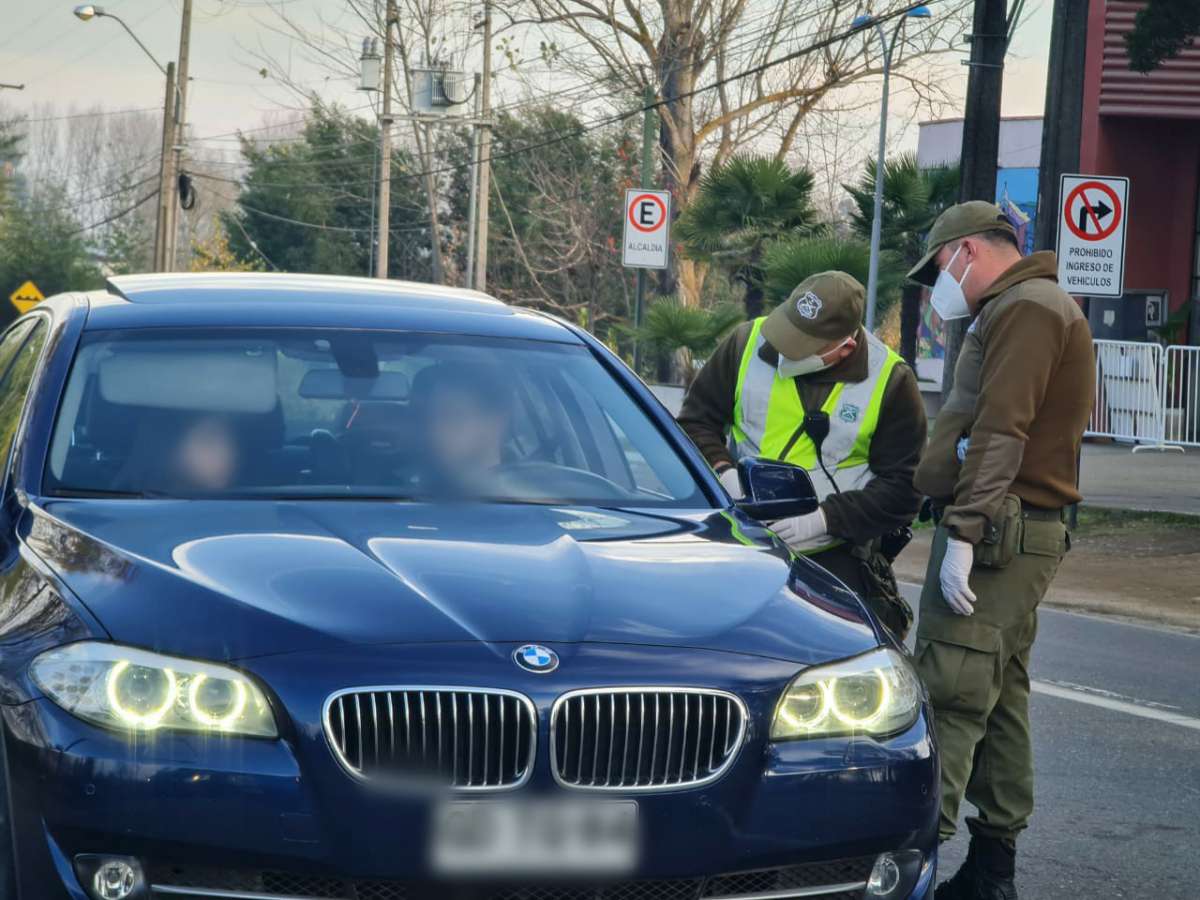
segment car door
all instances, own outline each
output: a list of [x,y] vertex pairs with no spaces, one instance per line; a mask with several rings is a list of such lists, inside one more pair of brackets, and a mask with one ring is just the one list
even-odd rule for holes
[[[0,459],[3,463],[2,501],[4,513],[0,518],[6,531],[13,520],[10,493],[11,462],[14,446],[17,440],[30,387],[36,373],[48,330],[46,316],[36,316],[16,323],[0,339]],[[6,533],[4,539],[4,554],[6,558],[16,546]]]

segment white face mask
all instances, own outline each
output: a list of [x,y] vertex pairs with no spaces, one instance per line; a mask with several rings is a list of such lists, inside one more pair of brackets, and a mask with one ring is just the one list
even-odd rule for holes
[[965,297],[962,286],[971,268],[971,263],[966,267],[961,278],[956,280],[948,271],[962,249],[961,244],[947,264],[939,273],[931,293],[931,304],[942,320],[947,321],[964,318],[970,315],[970,309]]
[[826,363],[823,357],[832,355],[850,342],[853,337],[848,337],[836,347],[822,355],[812,355],[800,360],[791,360],[780,354],[777,365],[777,372],[784,377],[794,377],[814,373],[831,367],[832,363]]

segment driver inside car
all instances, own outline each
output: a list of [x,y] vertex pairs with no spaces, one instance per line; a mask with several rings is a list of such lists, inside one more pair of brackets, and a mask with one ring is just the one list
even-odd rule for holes
[[507,461],[505,445],[509,439],[513,408],[512,391],[503,373],[488,365],[439,363],[418,373],[413,386],[412,402],[416,420],[426,448],[419,483],[430,491],[461,496],[476,496],[489,494],[490,473]]

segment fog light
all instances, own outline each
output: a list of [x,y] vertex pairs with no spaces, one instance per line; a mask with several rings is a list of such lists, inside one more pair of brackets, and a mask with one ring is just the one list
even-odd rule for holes
[[918,882],[922,870],[923,854],[918,850],[906,850],[893,853],[883,853],[878,857],[870,874],[864,895],[871,900],[897,900],[908,897]]
[[145,896],[145,881],[140,863],[132,857],[84,854],[75,857],[75,869],[80,881],[94,900],[142,900]]
[[899,884],[901,876],[899,867],[891,854],[883,854],[878,859],[873,868],[868,881],[867,887],[869,893],[878,896],[886,896],[895,890]]
[[96,872],[93,878],[93,891],[100,900],[126,900],[133,892],[137,885],[138,874],[130,864],[122,860],[105,862]]

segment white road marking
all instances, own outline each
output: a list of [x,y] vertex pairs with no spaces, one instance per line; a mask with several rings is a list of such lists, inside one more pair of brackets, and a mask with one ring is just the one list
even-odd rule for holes
[[1131,703],[1135,705],[1169,711],[1180,711],[1182,707],[1139,698],[1104,689],[1062,680],[1048,679],[1044,683],[1061,688],[1069,689],[1096,696],[1106,697],[1110,699]]
[[1200,718],[1169,711],[1158,707],[1147,706],[1116,699],[1110,696],[1082,691],[1042,681],[1033,680],[1030,685],[1033,692],[1080,703],[1196,730],[1200,730]]

